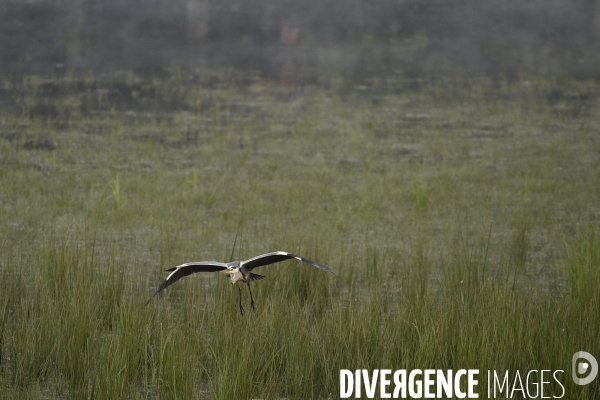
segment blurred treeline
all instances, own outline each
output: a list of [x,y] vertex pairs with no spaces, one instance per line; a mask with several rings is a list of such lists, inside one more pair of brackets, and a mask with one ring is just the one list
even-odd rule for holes
[[299,82],[313,82],[323,78],[340,77],[357,81],[392,73],[411,78],[435,75],[475,75],[513,77],[536,75],[598,77],[600,72],[600,0],[274,0],[1,0],[0,5],[0,75],[6,79],[30,74],[41,75],[75,72],[109,73],[118,70],[134,70],[140,73],[154,74],[172,67],[192,68],[229,68],[254,71],[289,85]]

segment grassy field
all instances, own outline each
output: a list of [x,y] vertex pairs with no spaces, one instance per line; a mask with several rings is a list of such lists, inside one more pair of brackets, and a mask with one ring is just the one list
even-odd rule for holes
[[[261,81],[202,73],[191,75],[177,74],[146,80],[132,74],[74,79],[31,79],[2,85],[0,121],[0,398],[149,399],[339,399],[341,369],[479,369],[479,398],[486,398],[487,371],[561,370],[566,399],[597,399],[600,395],[599,379],[586,386],[576,386],[571,379],[571,356],[582,349],[600,358],[600,83],[541,79],[511,82],[499,80],[377,81],[357,88],[340,81],[317,87],[283,89]],[[293,261],[259,269],[268,278],[253,285],[257,311],[250,311],[247,289],[242,292],[247,314],[241,318],[237,306],[238,291],[220,274],[197,274],[169,287],[144,308],[144,303],[167,275],[163,270],[186,261],[242,259],[274,250],[292,251],[337,270],[337,277]],[[560,386],[550,383],[550,395],[560,396]]]

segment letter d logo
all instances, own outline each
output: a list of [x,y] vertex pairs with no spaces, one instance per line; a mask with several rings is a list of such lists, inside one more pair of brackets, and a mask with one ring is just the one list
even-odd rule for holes
[[[586,385],[592,382],[596,377],[598,373],[598,365],[597,361],[591,354],[584,351],[579,351],[574,354],[572,360],[572,377],[576,385]],[[588,376],[584,378],[579,378],[577,374],[585,374],[588,370],[590,371]],[[578,362],[579,359],[584,359],[588,362]]]

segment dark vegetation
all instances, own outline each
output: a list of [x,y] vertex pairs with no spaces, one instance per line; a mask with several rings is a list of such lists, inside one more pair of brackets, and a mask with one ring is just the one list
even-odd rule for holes
[[108,0],[98,1],[72,0],[57,2],[48,0],[26,1],[8,0],[0,8],[0,59],[3,76],[12,78],[30,74],[45,75],[78,72],[110,73],[120,70],[135,70],[138,74],[155,75],[175,65],[186,69],[226,67],[239,70],[253,70],[264,76],[281,79],[287,82],[313,83],[340,77],[359,82],[374,76],[400,74],[407,78],[420,78],[432,76],[500,76],[513,79],[523,76],[577,76],[581,78],[598,77],[600,61],[600,7],[597,0],[535,0],[529,1],[509,0],[500,2],[471,0],[426,1],[418,0],[380,0],[373,2],[359,0],[307,1],[302,2],[229,0],[215,2],[206,0],[178,0],[143,3],[133,0]]

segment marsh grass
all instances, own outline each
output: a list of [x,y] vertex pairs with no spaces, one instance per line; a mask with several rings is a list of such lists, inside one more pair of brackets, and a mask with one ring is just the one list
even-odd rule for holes
[[[415,273],[401,289],[382,285],[380,278],[364,276],[358,269],[350,267],[343,273],[356,283],[350,286],[356,293],[346,293],[344,286],[309,270],[304,275],[290,267],[271,275],[267,285],[255,286],[257,309],[251,312],[246,295],[247,316],[239,317],[236,304],[237,290],[224,280],[217,281],[211,293],[199,293],[197,285],[184,285],[183,297],[167,296],[146,307],[125,288],[122,275],[116,272],[114,262],[107,258],[93,272],[85,264],[85,251],[62,244],[49,249],[38,278],[15,284],[3,279],[3,299],[12,306],[3,308],[3,383],[12,397],[35,385],[47,386],[55,393],[76,397],[246,398],[265,397],[324,398],[337,396],[339,368],[428,368],[455,369],[462,365],[511,371],[537,368],[563,369],[574,348],[595,346],[597,287],[569,275],[570,293],[560,300],[481,278],[474,271],[484,275],[484,261],[477,255],[461,253],[445,266],[444,287],[435,289],[428,285],[429,275],[419,276],[419,261],[398,267],[406,274]],[[570,275],[574,268],[587,268],[598,254],[597,242],[583,237],[570,248],[565,267]],[[598,386],[578,390],[570,385],[565,372],[563,383],[570,392],[580,391],[576,398],[590,398]],[[480,388],[487,387],[482,373]],[[4,274],[19,273],[9,267]]]
[[[36,102],[44,101],[44,81],[31,78],[15,89],[23,114],[0,116],[0,177],[3,220],[0,224],[0,398],[159,398],[164,399],[339,398],[339,369],[480,369],[479,394],[486,396],[487,371],[565,370],[560,378],[569,399],[591,399],[600,396],[598,381],[582,388],[570,379],[572,354],[582,349],[599,356],[600,248],[597,225],[599,189],[597,124],[592,103],[562,104],[560,114],[544,100],[556,82],[499,83],[476,81],[400,85],[396,92],[377,86],[359,92],[342,88],[279,89],[271,86],[246,88],[213,80],[188,80],[183,75],[147,82],[126,74],[122,85],[140,85],[164,98],[140,98],[127,109],[98,92],[91,109],[89,96],[69,92],[70,103],[61,102],[52,117],[36,115]],[[242,259],[276,249],[296,252],[337,270],[336,277],[293,261],[260,269],[267,278],[252,286],[257,310],[251,310],[247,287],[241,287],[246,314],[242,319],[237,308],[238,290],[219,274],[194,275],[166,289],[145,308],[144,302],[166,276],[165,269],[186,261]],[[590,94],[595,83],[563,82],[560,90]],[[23,145],[40,131],[56,142],[55,147]],[[180,102],[182,110],[159,112],[155,108],[170,98]],[[559,396],[562,389],[552,382],[548,391]],[[86,84],[103,85],[88,76]],[[570,107],[578,107],[577,113],[563,113]]]

